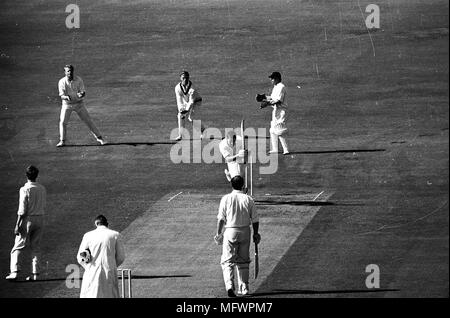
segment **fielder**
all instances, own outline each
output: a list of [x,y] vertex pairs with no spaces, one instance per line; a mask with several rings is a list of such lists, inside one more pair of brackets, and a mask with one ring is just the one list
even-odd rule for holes
[[244,177],[245,170],[245,164],[241,162],[237,159],[243,159],[246,155],[246,150],[242,149],[238,151],[236,146],[241,144],[242,137],[237,135],[234,131],[228,131],[225,137],[219,144],[219,149],[224,159],[227,164],[228,168],[224,171],[227,179],[230,183],[233,177],[238,176]]
[[251,234],[250,225],[252,225],[253,231],[253,241],[258,244],[261,238],[259,232],[259,217],[253,199],[242,191],[244,184],[244,179],[240,176],[235,176],[231,181],[233,191],[222,197],[219,208],[218,214],[217,233],[214,237],[214,241],[219,245],[223,245],[222,251],[221,264],[225,286],[229,297],[236,297],[234,279],[234,271],[237,270],[238,290],[238,294],[244,295],[248,295],[249,291],[249,275],[250,253],[250,236]]
[[32,265],[32,275],[27,277],[26,280],[33,281],[38,280],[39,271],[40,243],[44,226],[44,222],[46,201],[46,190],[44,186],[36,182],[39,172],[37,168],[33,166],[29,166],[26,170],[27,182],[24,186],[20,188],[19,205],[17,214],[18,216],[14,231],[15,237],[15,241],[14,246],[11,251],[10,260],[10,274],[5,278],[8,280],[16,280],[20,269],[19,264],[20,255],[27,246],[31,249]]
[[[185,125],[185,121],[186,115],[191,123],[194,119],[194,115],[195,111],[201,106],[202,102],[202,98],[199,93],[194,87],[190,80],[190,76],[187,71],[183,71],[180,75],[180,82],[175,87],[175,92],[178,111],[178,136],[175,140],[180,141],[182,138],[182,132]],[[203,124],[201,124],[201,134],[203,134],[204,128]]]
[[59,128],[60,134],[60,141],[57,145],[58,148],[66,145],[67,125],[71,115],[72,111],[75,111],[83,122],[87,125],[89,129],[96,139],[101,145],[105,144],[100,132],[92,121],[86,108],[85,108],[83,100],[86,94],[84,84],[81,78],[77,76],[74,76],[74,68],[71,64],[64,67],[65,77],[60,79],[58,85],[59,95],[62,101],[62,106],[60,116]]
[[272,114],[272,119],[270,127],[271,145],[271,149],[268,153],[278,153],[278,139],[279,139],[283,149],[283,154],[285,155],[290,154],[285,136],[287,133],[288,129],[286,125],[286,111],[287,107],[286,96],[286,87],[281,81],[281,74],[278,72],[273,72],[269,77],[273,85],[272,93],[268,97],[264,94],[258,94],[255,99],[262,104],[259,107],[264,108],[271,105],[273,109]]

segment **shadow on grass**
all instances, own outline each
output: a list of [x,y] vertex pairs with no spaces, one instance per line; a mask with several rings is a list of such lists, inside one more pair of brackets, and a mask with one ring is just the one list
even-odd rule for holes
[[334,294],[342,294],[363,293],[377,293],[390,292],[394,292],[401,291],[398,289],[375,289],[353,290],[304,290],[282,289],[276,289],[270,292],[254,293],[250,295],[254,297],[263,296],[288,295],[311,295]]
[[184,278],[193,277],[190,275],[132,275],[132,279],[150,279],[167,278]]
[[255,200],[256,205],[283,205],[304,206],[360,206],[363,204],[347,203],[339,203],[339,204],[332,202],[310,201],[285,201],[265,200]]
[[[193,277],[190,275],[131,275],[132,279],[149,279],[168,278],[184,278]],[[47,282],[66,281],[67,279],[67,278],[43,278],[35,281],[17,280],[9,281],[12,283],[34,283]],[[77,280],[82,281],[82,278],[73,278],[73,277],[68,279],[70,281],[73,282]]]
[[290,152],[289,154],[320,154],[339,153],[356,153],[375,152],[383,152],[387,150],[385,149],[345,149],[343,150],[331,150],[311,151],[304,151]]
[[102,147],[123,145],[132,146],[136,146],[145,145],[149,146],[158,145],[175,144],[178,142],[176,141],[159,141],[157,142],[107,142],[107,143],[103,145],[97,144],[73,144],[65,145],[64,148],[67,147]]

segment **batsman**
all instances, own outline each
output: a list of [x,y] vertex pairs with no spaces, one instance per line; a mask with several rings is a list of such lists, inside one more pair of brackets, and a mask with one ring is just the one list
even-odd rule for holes
[[[234,191],[222,197],[219,207],[218,216],[217,231],[214,240],[218,245],[222,245],[221,268],[222,266],[223,277],[228,297],[236,297],[235,288],[235,269],[237,273],[238,288],[237,293],[245,296],[249,294],[249,276],[251,233],[250,225],[253,229],[253,240],[255,244],[259,243],[261,238],[259,232],[259,218],[253,199],[242,191],[245,182],[241,176],[236,176],[230,180]],[[256,278],[257,272],[254,273]],[[257,265],[254,269],[257,270]]]
[[219,149],[224,159],[227,164],[227,168],[224,172],[227,179],[230,182],[232,178],[238,175],[244,177],[245,167],[243,162],[247,154],[247,153],[244,147],[241,147],[242,141],[242,137],[238,135],[233,131],[228,131],[225,137],[219,144]]

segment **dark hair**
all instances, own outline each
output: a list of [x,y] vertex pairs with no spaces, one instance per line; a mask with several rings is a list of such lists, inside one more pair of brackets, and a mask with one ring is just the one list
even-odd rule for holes
[[281,81],[281,73],[277,72],[274,72],[268,77],[272,79],[278,79],[276,80]]
[[103,215],[99,215],[95,218],[94,223],[97,225],[101,225],[108,226],[108,222],[105,216]]
[[73,65],[69,64],[68,64],[64,66],[64,70],[65,68],[69,68],[73,73],[74,69]]
[[39,173],[39,169],[32,165],[31,165],[27,167],[26,171],[26,175],[28,179],[33,181],[36,180],[37,177]]
[[180,78],[182,76],[189,77],[189,72],[185,71],[182,71],[180,74]]
[[233,189],[238,190],[242,190],[242,189],[244,185],[244,179],[240,176],[239,175],[234,177],[231,180],[231,184]]

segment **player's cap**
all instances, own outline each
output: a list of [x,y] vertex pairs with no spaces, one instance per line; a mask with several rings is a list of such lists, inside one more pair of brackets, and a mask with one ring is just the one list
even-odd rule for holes
[[185,71],[182,71],[180,74],[180,78],[181,76],[188,77],[189,77],[189,72]]
[[269,78],[274,79],[282,80],[281,79],[281,74],[278,72],[271,72],[273,73],[269,75]]

